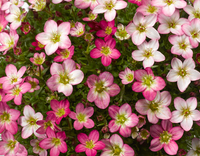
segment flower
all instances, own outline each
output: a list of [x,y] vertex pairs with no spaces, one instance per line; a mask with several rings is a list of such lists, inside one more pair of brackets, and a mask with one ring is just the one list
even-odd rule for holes
[[75,27],[71,28],[70,33],[71,36],[79,37],[83,35],[85,31],[85,25],[84,25],[80,22],[76,22],[75,25]]
[[43,49],[44,49],[45,45],[41,44],[40,42],[36,40],[36,42],[32,42],[31,44],[36,47],[35,50],[38,50],[36,51]]
[[98,141],[99,137],[99,132],[96,130],[94,130],[90,132],[89,136],[87,136],[87,135],[83,133],[79,133],[77,137],[79,141],[82,144],[78,144],[75,148],[75,152],[79,153],[81,152],[85,152],[87,156],[95,156],[97,154],[97,150],[101,150],[105,148],[105,144],[101,141]]
[[139,5],[138,6],[142,5],[143,1],[146,1],[144,0],[128,0],[128,2],[135,4]]
[[37,12],[40,11],[42,11],[46,6],[46,0],[29,0],[29,4],[30,3],[32,4],[28,7],[31,9],[32,9]]
[[192,97],[186,100],[186,101],[183,99],[179,97],[176,97],[174,100],[174,105],[177,110],[172,112],[172,116],[170,120],[173,123],[181,123],[181,127],[186,131],[188,131],[192,128],[193,122],[193,121],[197,121],[200,120],[200,111],[196,110],[195,110],[197,106],[197,99],[194,97]]
[[54,56],[54,61],[57,62],[63,62],[64,60],[71,59],[74,54],[74,46],[69,47],[71,48],[63,49],[59,49],[55,52],[59,55],[55,57]]
[[20,115],[20,111],[14,109],[10,109],[10,107],[4,102],[0,102],[0,133],[1,133],[5,130],[9,131],[12,134],[16,134],[18,130],[18,127],[16,121],[19,117]]
[[25,79],[25,81],[31,84],[31,88],[28,92],[32,93],[33,92],[36,90],[39,90],[40,88],[39,84],[38,86],[39,82],[38,79],[34,78],[32,78],[29,76],[28,75]]
[[46,133],[48,137],[49,138],[46,138],[41,141],[40,140],[39,146],[44,149],[49,149],[51,148],[50,152],[50,156],[59,156],[60,152],[62,153],[66,153],[67,151],[67,145],[65,141],[64,140],[66,139],[66,135],[64,131],[59,132],[55,134],[55,133],[49,126],[46,131]]
[[197,70],[193,69],[195,68],[195,63],[192,58],[189,58],[185,59],[183,63],[177,58],[173,58],[171,62],[172,69],[169,72],[166,77],[169,82],[176,82],[177,80],[178,89],[182,92],[184,92],[190,83],[191,81],[195,81],[200,79],[200,74]]
[[160,35],[159,34],[155,28],[153,28],[154,25],[157,21],[157,16],[153,14],[149,15],[145,17],[139,12],[138,12],[134,15],[133,19],[133,23],[132,21],[126,28],[126,31],[131,35],[132,41],[135,45],[139,45],[146,40],[146,36],[151,39],[157,40],[160,39]]
[[129,137],[131,134],[131,128],[137,125],[139,120],[136,114],[132,113],[132,111],[131,107],[127,102],[120,107],[113,105],[108,108],[109,115],[110,115],[112,119],[109,123],[108,126],[110,130],[111,133],[115,132],[119,130],[119,133],[124,137]]
[[84,108],[84,105],[82,103],[78,103],[80,104],[77,104],[76,109],[76,113],[74,112],[70,112],[69,117],[75,120],[74,124],[74,128],[77,130],[79,130],[83,128],[83,126],[89,129],[90,128],[94,127],[94,123],[92,119],[89,118],[93,115],[94,111],[94,109],[95,108],[91,107]]
[[101,150],[103,151],[100,156],[134,156],[135,152],[134,151],[128,144],[124,144],[122,139],[118,134],[114,134],[108,139],[104,139],[101,141],[105,144],[105,148]]
[[127,2],[125,2],[122,0],[97,0],[98,4],[93,10],[93,13],[99,14],[100,13],[104,13],[104,16],[107,21],[111,21],[114,20],[114,19],[116,15],[116,10],[120,10],[126,8],[127,4]]
[[[5,14],[2,10],[2,12],[0,11],[1,12],[0,15],[0,32],[4,32],[3,31],[7,25],[8,23],[8,22],[5,18]],[[1,8],[1,7],[0,6],[0,8]]]
[[200,150],[199,152],[200,146],[200,139],[198,138],[193,138],[192,141],[192,149],[188,152],[186,156],[196,156],[200,155]]
[[39,112],[35,113],[34,109],[30,106],[28,105],[27,104],[24,108],[23,112],[24,116],[21,116],[19,119],[19,123],[23,128],[22,127],[22,131],[21,135],[23,139],[25,139],[29,137],[34,133],[37,137],[41,138],[45,136],[45,135],[38,134],[36,131],[40,126],[35,123],[39,120],[42,120],[43,119],[43,115]]
[[52,77],[49,78],[46,83],[49,88],[53,91],[55,91],[62,92],[65,96],[69,96],[73,92],[73,88],[72,85],[76,85],[82,82],[84,75],[82,71],[78,69],[76,69],[76,64],[72,59],[68,59],[64,61],[62,65],[57,63],[54,63],[51,65],[50,72],[52,76]]
[[196,56],[196,63],[199,64],[200,64],[200,53],[197,53]]
[[134,82],[132,86],[132,90],[135,92],[143,92],[143,95],[146,99],[147,100],[151,101],[154,100],[157,94],[157,91],[162,90],[166,85],[165,81],[160,77],[158,76],[154,76],[154,75],[151,68],[149,67],[148,67],[144,70],[140,69],[135,71],[135,76],[136,82]]
[[26,35],[30,32],[31,28],[31,26],[29,22],[22,22],[22,26],[20,28],[22,32]]
[[158,91],[154,100],[152,101],[150,101],[145,99],[141,99],[136,102],[135,108],[139,113],[143,115],[147,115],[149,122],[156,124],[159,120],[160,119],[170,119],[171,117],[171,112],[169,108],[168,107],[171,103],[171,96],[169,92],[168,91],[164,91],[160,93],[159,91]]
[[126,70],[120,72],[119,75],[120,79],[123,79],[121,80],[122,84],[126,84],[125,85],[133,82],[134,78],[134,71],[132,71],[128,68],[124,69]]
[[200,6],[199,8],[200,4],[200,0],[193,0],[194,2],[193,3],[193,7],[190,5],[188,5],[182,9],[188,14],[189,14],[189,17],[188,18],[190,21],[195,18],[199,18],[200,20]]
[[105,43],[102,39],[96,39],[95,42],[96,48],[92,49],[90,53],[90,56],[93,58],[97,58],[101,57],[101,61],[104,66],[109,66],[111,63],[113,58],[114,59],[118,59],[121,55],[121,53],[116,49],[114,49],[116,44],[116,41],[112,38],[108,39]]
[[99,5],[98,4],[97,0],[86,0],[88,1],[82,0],[75,0],[74,4],[77,8],[81,9],[85,9],[89,7],[90,7],[91,11],[92,10],[96,7],[95,6]]
[[69,2],[73,0],[53,0],[51,1],[55,4],[61,3],[63,1]]
[[158,40],[150,40],[149,42],[145,41],[141,44],[138,47],[139,50],[134,50],[132,53],[132,58],[137,61],[143,61],[143,67],[145,68],[153,66],[155,60],[155,62],[160,62],[165,60],[165,57],[161,52],[157,51],[159,47],[159,43]]
[[68,36],[68,35],[70,31],[70,23],[68,22],[63,22],[58,26],[56,22],[52,20],[48,20],[45,24],[44,28],[44,32],[41,33],[36,36],[36,40],[38,40],[41,44],[45,45],[45,51],[47,55],[50,55],[54,53],[58,48],[65,49],[70,47],[71,46],[71,42]]
[[88,14],[88,17],[83,18],[82,20],[85,21],[93,21],[97,18],[98,14],[93,14],[91,10]]
[[43,139],[41,138],[37,139],[34,139],[30,141],[30,145],[33,146],[33,151],[35,154],[39,154],[39,156],[47,156],[47,150],[44,149],[39,146],[39,142]]
[[97,36],[100,37],[104,37],[105,42],[106,41],[112,37],[113,34],[114,36],[114,32],[115,34],[117,28],[113,25],[115,25],[115,21],[113,20],[109,22],[106,22],[105,20],[101,20],[103,21],[100,21],[100,24],[101,30],[98,30],[96,33]]
[[30,60],[33,64],[38,65],[38,66],[43,64],[45,60],[46,55],[45,54],[44,52],[39,53],[41,54],[37,53],[34,53],[34,57],[32,58],[30,58]]
[[123,24],[122,26],[121,22],[119,25],[118,23],[117,30],[115,33],[115,37],[119,39],[120,40],[125,40],[130,38],[130,36],[127,32],[124,26]]
[[56,116],[57,120],[56,118],[56,124],[59,124],[62,119],[62,118],[67,117],[67,116],[70,112],[69,106],[69,102],[66,98],[65,100],[61,100],[60,102],[56,100],[51,100],[50,104],[52,109],[53,109],[53,111],[49,111],[48,110],[47,115],[50,115],[52,113]]
[[172,127],[172,123],[168,120],[162,120],[161,123],[161,125],[154,125],[150,127],[150,132],[151,136],[155,139],[151,140],[151,144],[149,148],[150,150],[155,152],[161,150],[163,147],[165,151],[165,152],[170,155],[176,155],[178,151],[178,146],[176,142],[175,141],[180,139],[183,136],[184,130],[179,127],[180,126],[174,127]]
[[98,108],[103,109],[107,108],[109,104],[110,100],[110,95],[111,97],[116,95],[120,92],[120,88],[117,84],[113,83],[114,79],[113,75],[111,73],[107,72],[104,72],[97,76],[93,74],[88,77],[86,82],[90,90],[87,96],[87,100],[90,102],[95,102],[95,104]]
[[24,2],[20,0],[9,0],[11,1],[4,0],[6,1],[2,0],[4,1],[2,7],[1,5],[1,10],[5,11],[6,15],[7,14],[10,12],[10,7],[13,5],[17,6],[18,8],[24,5]]

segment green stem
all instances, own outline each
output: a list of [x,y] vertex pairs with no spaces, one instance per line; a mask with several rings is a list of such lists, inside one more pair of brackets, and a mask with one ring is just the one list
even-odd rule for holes
[[42,73],[41,72],[41,68],[39,64],[39,77],[41,77]]
[[121,103],[122,102],[125,91],[125,85],[123,85],[122,88],[120,98],[119,103]]

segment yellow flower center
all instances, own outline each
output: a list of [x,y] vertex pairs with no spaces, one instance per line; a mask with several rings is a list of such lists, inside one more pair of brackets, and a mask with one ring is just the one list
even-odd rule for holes
[[69,84],[70,79],[69,78],[67,75],[67,73],[62,73],[58,76],[60,76],[59,83],[68,84]]
[[94,146],[93,140],[90,140],[86,141],[85,145],[86,143],[85,147],[91,149],[93,149],[95,145]]
[[27,122],[30,124],[28,125],[33,125],[31,126],[36,125],[37,120],[34,118],[32,117],[31,116]]
[[143,56],[147,58],[151,57],[152,55],[153,57],[152,52],[152,48],[145,50]]
[[101,53],[105,55],[105,56],[109,56],[107,55],[111,54],[111,51],[109,47],[104,47],[104,45],[101,49]]
[[86,122],[86,117],[85,119],[86,115],[84,114],[80,113],[76,116],[78,120],[81,124],[81,122]]
[[157,11],[157,8],[155,6],[149,5],[148,6],[147,12],[151,13],[152,14]]
[[65,115],[65,111],[64,108],[59,108],[56,113],[56,115],[59,117],[63,117],[61,116]]
[[186,70],[182,69],[180,69],[178,73],[178,75],[182,76],[180,77],[185,77],[187,74]]
[[112,10],[112,9],[114,6],[113,2],[112,1],[112,0],[110,2],[106,2],[105,5],[105,9],[108,10]]
[[126,78],[129,82],[133,80],[133,74],[128,74],[126,77]]
[[113,156],[120,156],[122,150],[121,149],[118,145],[115,145],[113,148]]
[[61,50],[61,54],[64,58],[68,58],[70,53],[71,52],[67,49],[66,49],[62,51]]
[[51,39],[52,42],[55,43],[60,42],[60,36],[62,35],[55,33],[54,33]]
[[116,117],[116,123],[120,125],[125,125],[123,124],[127,121],[127,117],[126,119],[125,114],[118,114]]
[[101,82],[98,82],[94,85],[96,86],[95,91],[99,93],[104,92],[102,91],[106,90],[105,85],[104,87],[104,82],[100,81]]
[[166,5],[170,5],[173,4],[173,0],[167,0],[163,1],[168,4]]
[[162,131],[164,132],[160,134],[160,143],[161,143],[164,144],[162,143],[168,144],[170,141],[172,136],[173,135],[167,132],[169,131]]
[[159,104],[154,101],[151,101],[149,105],[149,110],[150,108],[152,112],[154,112],[158,111],[159,105]]
[[110,35],[112,32],[112,28],[108,26],[107,25],[105,33],[108,35]]
[[144,25],[140,24],[139,25],[136,29],[141,33],[146,31],[146,27]]
[[148,87],[152,87],[150,86],[154,83],[153,78],[151,75],[147,75],[143,77],[142,80],[142,84],[147,86]]
[[6,112],[2,112],[4,113],[0,116],[1,122],[6,123],[4,122],[9,122],[10,120],[10,114]]
[[13,95],[14,95],[18,96],[21,91],[22,90],[18,87],[20,86],[16,86],[12,89]]
[[59,146],[61,143],[60,139],[58,138],[54,138],[53,137],[52,142],[55,146]]

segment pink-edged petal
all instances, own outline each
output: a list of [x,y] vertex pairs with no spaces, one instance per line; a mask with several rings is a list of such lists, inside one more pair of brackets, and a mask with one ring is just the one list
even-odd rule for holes
[[83,112],[84,108],[84,105],[82,103],[78,103],[80,104],[77,104],[76,108],[76,112],[77,114]]
[[42,33],[41,33],[36,36],[36,40],[40,42],[41,44],[46,45],[50,42],[50,35],[44,32]]
[[79,133],[77,137],[77,138],[79,141],[80,142],[83,144],[85,144],[85,142],[89,139],[87,135],[84,133]]
[[171,112],[169,108],[167,107],[161,107],[159,110],[159,112],[156,112],[156,114],[157,118],[162,119],[170,119],[171,117]]
[[24,83],[20,86],[21,90],[22,95],[23,94],[30,90],[31,88],[31,84],[27,82]]
[[28,105],[27,104],[24,108],[23,113],[26,118],[28,118],[34,115],[35,113],[34,109],[30,106]]
[[110,141],[111,145],[118,145],[120,149],[121,148],[122,148],[124,144],[122,139],[118,134],[114,134],[110,137]]
[[134,150],[127,144],[124,144],[123,148],[124,150],[124,156],[134,156],[135,154]]
[[17,75],[17,68],[12,64],[10,64],[6,66],[5,71],[5,72],[8,77],[12,77],[13,75]]
[[58,33],[64,35],[69,35],[70,29],[70,23],[68,22],[65,22],[61,23],[58,27]]
[[51,75],[57,74],[58,76],[59,74],[64,72],[64,70],[61,64],[55,63],[54,62],[51,66],[50,71]]
[[145,99],[141,99],[137,101],[135,105],[135,109],[141,114],[143,115],[147,115],[147,111],[149,110],[149,101]]
[[172,135],[172,140],[178,140],[183,136],[184,130],[182,128],[178,127],[173,127],[173,128],[169,130],[169,133],[173,134]]
[[90,75],[87,79],[87,84],[90,89],[92,87],[95,86],[95,84],[99,79],[97,75],[91,74],[93,75]]
[[86,148],[83,144],[78,144],[75,149],[75,151],[76,153],[85,152]]
[[165,145],[160,143],[160,139],[158,138],[156,138],[152,140],[151,143],[150,147],[149,148],[150,150],[155,152],[161,150],[163,147]]
[[109,88],[108,86],[108,90],[107,90],[109,95],[112,97],[117,95],[117,93],[118,95],[120,91],[120,87],[116,84],[112,84]]
[[104,5],[98,5],[93,9],[92,13],[95,14],[103,13],[107,11],[108,10],[106,10]]
[[180,60],[177,58],[173,58],[171,62],[171,64],[172,68],[176,71],[179,71],[180,67],[181,69],[183,65],[181,61],[182,60]]
[[119,111],[119,107],[114,105],[113,105],[109,107],[108,110],[109,114],[111,118],[116,119],[116,115],[117,115]]
[[68,96],[72,94],[73,90],[73,88],[71,84],[67,84],[65,85],[61,83],[58,85],[58,92],[62,92],[65,96]]
[[109,129],[111,133],[115,132],[119,130],[120,126],[115,123],[115,120],[111,120],[108,125]]
[[160,39],[160,36],[156,29],[152,27],[148,27],[150,28],[147,28],[146,36],[151,39],[157,40]]
[[141,82],[134,82],[132,86],[132,90],[135,92],[143,92],[146,88],[146,86],[143,86]]
[[174,12],[175,11],[175,7],[174,4],[170,4],[172,5],[167,5],[162,8],[162,12],[167,16],[171,16]]
[[127,116],[125,117],[129,117],[132,113],[132,109],[131,106],[127,103],[126,103],[122,105],[119,110],[119,114],[124,114]]
[[131,134],[131,128],[127,127],[122,127],[119,129],[119,133],[124,137],[129,137]]
[[177,85],[180,91],[183,92],[187,89],[188,86],[191,82],[190,78],[187,76],[183,77],[179,77],[178,82],[177,80]]
[[75,120],[77,120],[76,113],[71,111],[69,115],[69,117]]
[[96,143],[98,141],[99,137],[99,132],[96,130],[94,130],[90,132],[89,137],[90,140],[94,140],[92,141]]
[[85,152],[87,156],[96,156],[97,152],[95,149],[91,149],[87,148]]
[[32,126],[28,125],[24,127],[23,127],[21,135],[23,139],[25,139],[31,136],[33,132],[33,130]]
[[80,123],[80,122],[76,120],[75,122],[74,120],[74,128],[77,130],[79,130],[83,128],[83,123]]
[[189,70],[188,71],[188,77],[189,77],[191,81],[195,81],[200,79],[200,72],[196,71],[198,70],[191,69]]
[[114,9],[118,10],[126,8],[127,4],[127,2],[123,1],[117,1],[115,4]]
[[8,123],[5,124],[5,128],[10,132],[13,134],[16,134],[18,130],[18,126],[16,122],[15,121],[11,121],[8,125]]
[[136,114],[132,113],[132,115],[127,119],[129,120],[125,122],[125,125],[129,127],[133,127],[137,125],[139,121],[138,116]]
[[[157,92],[154,90],[150,88],[145,88],[147,89],[143,91],[143,95],[147,100],[151,101],[155,99]],[[162,86],[161,85],[161,87],[162,87]]]
[[14,97],[14,103],[17,105],[21,105],[22,95],[22,93],[18,93],[20,94]]
[[44,149],[49,149],[53,147],[54,145],[52,142],[52,138],[47,138],[43,139],[41,142],[40,140],[39,146]]
[[167,131],[169,131],[172,127],[172,123],[168,120],[162,120],[161,123],[163,129]]
[[101,109],[103,109],[107,108],[110,102],[110,96],[107,92],[103,91],[104,92],[99,93],[96,100],[94,101],[96,106]]
[[199,121],[200,119],[200,111],[198,110],[194,110],[193,109],[192,114],[191,116],[194,121]]
[[107,10],[104,14],[104,16],[107,21],[111,21],[115,19],[116,15],[116,10],[112,9],[113,10]]
[[94,125],[95,125],[93,120],[91,119],[87,119],[87,121],[83,124],[86,128],[90,128],[89,129],[94,127]]
[[56,43],[50,43],[52,42],[48,43],[45,47],[45,51],[47,55],[51,55],[56,52],[56,51],[58,48],[58,42]]
[[20,115],[20,111],[18,110],[13,109],[9,109],[8,113],[10,114],[10,119],[15,121],[16,120],[18,119]]
[[95,48],[92,50],[91,49],[90,56],[93,58],[97,58],[102,57],[103,54],[101,53],[99,49]]
[[177,71],[173,69],[171,69],[167,75],[166,77],[169,82],[174,82],[178,81],[178,80],[180,76],[178,75],[178,71]]
[[60,40],[59,44],[58,42],[58,47],[62,49],[66,49],[70,47],[71,45],[71,41],[67,35],[61,35]]
[[58,146],[59,151],[62,153],[66,153],[67,151],[67,144],[63,141],[61,141],[61,145]]
[[87,96],[87,100],[90,102],[92,102],[96,100],[98,96],[98,91],[97,93],[95,88],[91,88]]
[[161,133],[163,132],[163,128],[159,125],[154,125],[150,127],[150,133],[153,138],[159,138]]
[[104,72],[99,75],[99,79],[104,82],[104,86],[108,87],[109,86],[113,84],[114,78],[112,74],[108,72]]
[[170,33],[170,29],[168,28],[168,24],[164,24],[166,23],[159,25],[158,30],[159,33],[162,34],[166,34]]
[[95,145],[94,149],[97,150],[101,150],[105,148],[105,144],[101,141],[99,141],[95,143]]
[[135,75],[134,76],[136,80],[142,82],[143,77],[147,75],[147,71],[140,69],[135,71]]
[[142,44],[142,41],[143,43],[146,38],[146,33],[145,32],[141,33],[138,31],[134,31],[131,38],[132,38],[132,42],[136,45],[138,45]]
[[182,122],[184,117],[181,113],[180,111],[173,111],[172,114],[172,116],[170,120],[172,123],[178,123]]
[[197,105],[197,99],[195,97],[191,97],[186,100],[187,105],[190,110],[191,111],[196,109]]
[[104,66],[109,66],[111,64],[112,60],[109,56],[104,56],[104,54],[101,58],[101,61]]
[[148,57],[150,58],[145,58],[143,61],[143,67],[145,68],[153,66],[154,62],[154,61],[153,57]]
[[59,156],[60,152],[58,148],[58,146],[53,146],[55,147],[52,147],[50,151],[50,155],[55,156]]
[[94,108],[92,107],[89,107],[85,108],[83,112],[87,117],[91,117],[94,113]]
[[76,69],[76,65],[75,61],[72,60],[72,59],[68,59],[64,61],[62,65],[64,69],[65,72],[70,73],[74,70]]
[[153,112],[150,108],[147,112],[147,115],[148,121],[154,124],[156,124],[159,120],[156,115],[155,112]]
[[172,140],[171,139],[170,143],[164,145],[164,149],[167,154],[172,155],[176,155],[178,151],[178,146],[176,142]]
[[189,131],[192,127],[193,123],[193,121],[192,117],[188,116],[189,117],[184,117],[183,121],[181,122],[181,126],[185,131]]
[[82,71],[77,69],[77,70],[72,71],[68,76],[70,77],[70,79],[69,83],[73,85],[77,85],[77,84],[81,83],[84,77],[84,75]]
[[57,32],[57,24],[54,20],[50,20],[46,22],[44,27],[44,31],[47,33]]

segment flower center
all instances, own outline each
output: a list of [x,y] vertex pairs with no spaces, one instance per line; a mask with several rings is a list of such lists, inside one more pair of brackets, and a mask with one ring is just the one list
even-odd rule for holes
[[36,57],[35,59],[34,57],[34,62],[37,64],[42,65],[44,61],[44,59],[40,57]]
[[148,12],[152,14],[157,11],[157,8],[155,6],[149,5],[147,11]]
[[114,6],[113,2],[112,1],[112,0],[110,2],[106,2],[105,5],[105,9],[108,10],[112,10],[112,9]]
[[195,153],[199,156],[200,154],[200,147],[196,147],[196,149]]
[[166,2],[168,6],[169,5],[173,4],[173,0],[165,0],[165,4]]
[[141,24],[139,24],[139,27],[138,25],[137,30],[141,33],[146,31],[146,27]]
[[12,85],[13,83],[17,82],[18,78],[16,77],[12,77],[11,80]]
[[86,143],[85,147],[91,149],[93,149],[95,145],[94,146],[93,140],[90,140],[86,141],[85,145]]
[[143,56],[147,58],[151,57],[152,55],[153,57],[152,52],[152,48],[145,50]]
[[62,35],[55,33],[54,33],[51,39],[52,42],[55,43],[60,42],[60,36]]
[[105,55],[105,56],[109,56],[107,55],[111,54],[111,51],[109,47],[104,47],[104,45],[101,49],[101,53]]
[[23,27],[25,32],[29,32],[30,28],[30,25],[29,24],[25,24],[24,27]]
[[9,140],[7,146],[8,147],[10,148],[10,152],[11,151],[14,149],[17,142],[16,140],[12,141],[14,140]]
[[125,29],[122,29],[118,31],[117,35],[123,38],[127,37],[128,34]]
[[95,14],[91,13],[88,14],[90,20],[94,20],[96,18]]
[[193,12],[194,17],[196,18],[200,18],[200,13],[198,9],[196,12]]
[[38,41],[38,46],[39,48],[43,48],[45,46]]
[[149,105],[149,110],[150,108],[152,112],[154,112],[158,111],[159,104],[154,101],[151,101]]
[[81,122],[86,122],[86,115],[84,114],[80,113],[76,116],[78,120],[81,124]]
[[38,1],[32,6],[35,10],[36,11],[40,11],[44,9],[46,5],[46,2],[42,1],[44,0],[40,0]]
[[70,53],[71,52],[67,49],[66,49],[62,51],[61,50],[61,54],[64,58],[68,58]]
[[184,69],[180,69],[178,75],[182,76],[180,77],[184,77],[188,74],[187,73]]
[[108,36],[109,35],[112,33],[112,28],[108,26],[107,25],[105,32]]
[[160,134],[160,141],[163,145],[163,143],[168,144],[170,141],[172,136],[173,135],[167,132],[169,131],[162,131],[164,132]]
[[174,22],[170,22],[172,23],[168,23],[168,27],[171,28],[175,29],[176,25],[176,23]]
[[32,89],[36,88],[37,84],[37,83],[33,81],[29,81],[30,85],[31,83],[31,88],[34,88]]
[[154,83],[153,78],[151,75],[147,75],[143,77],[142,80],[142,84],[147,86],[148,87],[152,87],[150,86]]
[[[197,62],[200,63],[200,54],[197,58]],[[0,86],[0,88],[1,88],[1,87]]]
[[64,108],[58,108],[57,112],[56,113],[57,116],[61,117],[66,114],[65,113],[65,112]]
[[198,38],[199,34],[198,32],[194,31],[191,32],[192,38]]
[[113,148],[113,155],[116,156],[120,156],[122,150],[121,149],[118,145],[115,145]]
[[76,32],[78,36],[80,36],[84,34],[84,32],[83,28],[79,28]]
[[52,138],[52,142],[55,146],[59,146],[61,143],[60,139],[58,138]]
[[182,115],[186,117],[188,117],[191,113],[188,107],[187,109],[183,109],[182,111]]
[[4,122],[9,122],[10,120],[10,114],[6,112],[2,112],[4,113],[0,116],[1,122],[2,120],[4,124]]
[[53,128],[53,125],[51,121],[48,121],[44,123],[44,128],[47,129],[49,127]]
[[12,89],[13,95],[14,95],[18,96],[21,91],[22,90],[18,87],[20,86],[16,86]]
[[140,134],[143,139],[147,139],[149,135],[149,133],[146,129],[142,129],[140,133]]
[[95,91],[99,93],[103,92],[106,88],[105,89],[104,82],[101,81],[95,84],[95,87],[96,85]]
[[29,125],[36,125],[37,120],[35,118],[31,117],[30,117],[28,121]]
[[127,81],[129,81],[129,82],[133,80],[133,74],[128,74],[126,77]]
[[125,114],[118,114],[116,118],[116,123],[121,125],[125,125],[123,124],[127,121],[127,117],[126,119]]
[[180,43],[179,44],[179,48],[185,50],[187,48],[187,44],[184,42]]
[[59,83],[68,84],[70,79],[69,78],[65,72],[64,74],[62,73],[58,76],[60,76]]

